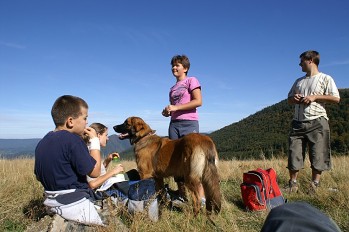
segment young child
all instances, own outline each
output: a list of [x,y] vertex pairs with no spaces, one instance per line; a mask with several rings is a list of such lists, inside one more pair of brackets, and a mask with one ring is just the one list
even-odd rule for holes
[[[34,173],[45,189],[46,198],[44,202],[51,212],[56,213],[68,220],[80,222],[86,224],[93,224],[104,225],[93,203],[96,199],[94,193],[89,187],[86,176],[97,177],[100,175],[101,162],[100,153],[100,143],[95,130],[91,128],[86,128],[88,113],[88,105],[84,100],[78,97],[69,95],[65,95],[58,98],[52,107],[51,114],[56,127],[54,131],[49,131],[38,144],[35,151],[35,160]],[[90,138],[91,147],[89,151],[82,137],[86,133]]]
[[[120,181],[122,182],[115,183],[107,189],[103,191],[103,193],[99,192],[95,193],[98,195],[102,195],[102,198],[108,197],[112,196],[115,201],[115,199],[126,202],[124,201],[128,196],[128,190],[131,185],[139,181],[140,177],[138,172],[136,169],[132,169],[124,173],[125,181]],[[122,164],[118,164],[112,169],[108,171],[106,170],[111,161],[116,158],[120,158],[119,154],[115,152],[108,155],[105,159],[101,164],[101,173],[99,177],[94,178],[87,175],[87,180],[90,187],[95,190],[102,186],[108,179],[122,172],[124,172],[124,168]],[[99,139],[100,145],[101,147],[105,147],[109,139],[108,136],[108,128],[104,125],[100,123],[92,123],[89,127],[95,130]],[[90,148],[89,140],[87,136],[83,138]]]
[[[197,78],[187,76],[190,66],[190,62],[188,57],[184,55],[176,55],[171,60],[172,73],[176,80],[176,84],[170,88],[169,96],[170,104],[165,107],[162,112],[163,116],[167,117],[171,116],[171,119],[168,130],[170,139],[178,139],[190,133],[199,133],[199,127],[197,107],[201,107],[202,103],[201,86]],[[183,178],[174,178],[178,186],[178,191],[181,199],[186,200]],[[201,184],[199,190],[203,205],[205,202],[204,190]]]
[[[105,181],[111,177],[116,175],[124,171],[122,164],[119,164],[114,168],[107,172],[106,170],[111,161],[116,157],[118,158],[120,157],[118,153],[113,153],[109,154],[101,165],[101,173],[99,177],[94,178],[87,175],[87,180],[89,185],[91,189],[96,189],[102,185]],[[95,130],[99,139],[100,145],[101,147],[105,147],[109,139],[108,136],[108,128],[104,125],[100,123],[93,123],[89,126]]]

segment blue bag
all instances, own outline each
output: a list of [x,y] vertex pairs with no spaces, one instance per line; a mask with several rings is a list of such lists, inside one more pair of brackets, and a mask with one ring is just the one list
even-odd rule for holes
[[155,179],[145,179],[137,182],[129,186],[127,207],[130,214],[134,214],[138,212],[147,212],[148,216],[152,221],[158,221],[159,210],[157,196],[155,188]]

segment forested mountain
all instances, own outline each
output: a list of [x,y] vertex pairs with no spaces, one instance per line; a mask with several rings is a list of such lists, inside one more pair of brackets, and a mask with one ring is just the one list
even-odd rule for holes
[[[293,106],[287,104],[287,99],[268,107],[238,122],[234,123],[214,132],[209,135],[215,142],[221,159],[245,159],[268,158],[286,155],[288,147],[288,136],[290,128],[293,114]],[[327,104],[326,109],[330,119],[331,139],[331,146],[333,154],[341,155],[348,154],[349,142],[349,89],[340,89],[341,100],[339,104]]]

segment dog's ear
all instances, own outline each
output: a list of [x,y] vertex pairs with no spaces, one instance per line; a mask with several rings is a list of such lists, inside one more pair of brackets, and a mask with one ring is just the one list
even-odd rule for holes
[[141,118],[135,117],[134,117],[132,121],[132,134],[134,134],[136,138],[133,139],[136,140],[142,138],[147,135],[151,133],[152,131],[152,130],[149,126],[149,125],[144,122]]
[[152,131],[152,130],[145,122],[142,126],[141,130],[140,130],[136,133],[137,137],[141,138],[153,132]]

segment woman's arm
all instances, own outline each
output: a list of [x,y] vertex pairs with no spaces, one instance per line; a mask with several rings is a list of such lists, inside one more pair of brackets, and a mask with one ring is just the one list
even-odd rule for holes
[[88,183],[90,188],[95,189],[101,186],[105,181],[111,177],[124,171],[124,169],[122,165],[120,164],[116,166],[116,167],[109,171],[105,174],[98,177],[94,179],[89,182]]
[[202,104],[202,98],[201,89],[199,88],[197,88],[193,90],[191,94],[192,98],[193,99],[189,102],[185,104],[179,105],[170,105],[166,108],[168,112],[176,111],[181,110],[189,110],[194,109],[201,106]]
[[106,159],[105,159],[103,163],[104,167],[105,167],[107,168],[109,164],[113,159],[115,157],[121,158],[120,157],[119,153],[115,152],[116,153],[112,153],[108,155]]

